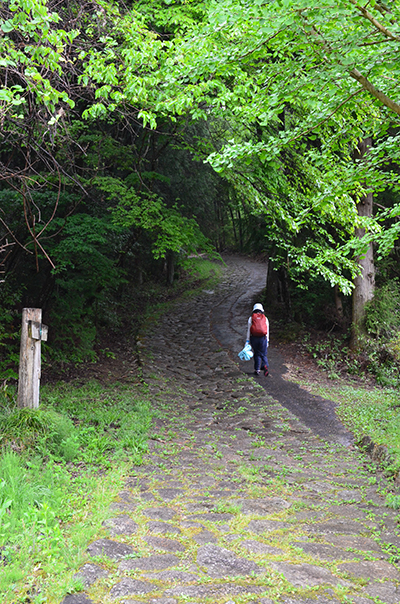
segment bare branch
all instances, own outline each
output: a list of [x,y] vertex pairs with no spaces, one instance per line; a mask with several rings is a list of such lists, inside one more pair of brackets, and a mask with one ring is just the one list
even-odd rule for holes
[[[400,105],[378,89],[364,76],[356,68],[348,69],[349,75],[361,84],[362,88],[367,91],[391,110],[400,116]],[[311,29],[313,39],[327,52],[332,54],[332,50],[330,46],[318,30],[313,26]],[[328,58],[327,56],[323,58],[328,62]],[[349,0],[354,4],[356,0]]]
[[378,21],[375,18],[372,14],[363,7],[358,5],[356,0],[349,0],[351,4],[352,4],[361,12],[363,16],[371,22],[377,30],[391,40],[400,41],[400,37],[396,35],[391,32],[383,25]]
[[400,105],[391,99],[384,93],[379,90],[366,78],[355,68],[349,70],[349,75],[359,82],[363,88],[369,92],[373,96],[381,102],[387,107],[398,115],[400,116]]
[[[33,254],[33,252],[26,248],[17,238],[5,221],[1,218],[0,217],[0,222],[10,235],[13,239],[15,243],[25,251],[30,254]],[[13,243],[8,244],[13,246]]]

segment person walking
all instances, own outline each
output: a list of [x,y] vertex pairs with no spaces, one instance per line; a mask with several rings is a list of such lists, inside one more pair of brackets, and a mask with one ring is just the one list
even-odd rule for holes
[[256,303],[253,307],[252,315],[248,318],[248,323],[246,339],[246,344],[250,343],[254,353],[254,375],[260,375],[260,371],[263,370],[266,377],[269,373],[269,365],[267,357],[267,350],[269,342],[269,322],[265,314],[262,304]]

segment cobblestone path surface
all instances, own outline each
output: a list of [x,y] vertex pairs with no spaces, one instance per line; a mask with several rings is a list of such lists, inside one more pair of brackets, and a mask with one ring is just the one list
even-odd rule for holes
[[397,513],[384,506],[385,480],[368,469],[368,460],[352,448],[339,428],[338,438],[324,439],[268,393],[269,384],[273,384],[273,353],[271,349],[271,378],[255,378],[246,374],[249,364],[239,364],[237,353],[243,345],[247,318],[254,298],[264,285],[262,265],[239,259],[228,261],[223,282],[213,291],[206,291],[175,306],[158,322],[151,325],[141,341],[144,375],[154,402],[155,418],[149,452],[143,465],[132,469],[124,490],[112,506],[113,516],[104,526],[104,536],[90,545],[87,553],[94,559],[78,572],[87,590],[65,597],[64,604],[96,604],[114,602],[128,604],[350,604],[400,604],[397,522]]

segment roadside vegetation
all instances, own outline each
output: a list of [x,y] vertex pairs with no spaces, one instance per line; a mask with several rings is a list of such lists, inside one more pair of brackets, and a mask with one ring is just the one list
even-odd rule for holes
[[[135,357],[131,360],[133,371],[127,372],[128,378],[120,382],[111,378],[107,384],[81,377],[81,365],[65,365],[64,372],[45,364],[46,383],[42,387],[39,409],[18,408],[16,404],[16,383],[11,379],[5,380],[0,389],[0,564],[6,571],[0,573],[0,599],[3,604],[59,602],[64,595],[82,587],[71,577],[83,564],[88,543],[97,538],[109,513],[109,504],[124,487],[124,483],[134,467],[140,465],[146,451],[153,409]],[[179,278],[171,288],[156,282],[139,288],[140,297],[130,302],[138,310],[128,335],[134,343],[141,324],[151,322],[176,297],[192,295],[201,288],[214,286],[221,270],[221,264],[199,257],[186,260]],[[115,338],[109,338],[109,348],[97,356],[104,362],[117,360],[120,351],[119,338],[123,335],[115,329]]]
[[[382,464],[382,468],[388,477],[397,478],[400,473],[400,393],[397,389],[385,388],[367,383],[353,382],[342,376],[334,379],[330,378],[324,380],[302,379],[294,379],[297,383],[312,393],[333,401],[337,403],[337,413],[343,423],[354,435],[355,443],[370,453],[378,446],[387,448],[387,455],[379,449],[376,461]],[[322,369],[320,373],[326,373]]]
[[151,405],[146,396],[146,388],[139,383],[104,387],[96,383],[88,383],[82,386],[62,383],[53,386],[43,387],[40,409],[16,409],[12,391],[3,392],[0,404],[0,426],[2,453],[0,457],[0,558],[4,572],[0,573],[0,598],[3,603],[29,602],[36,603],[61,601],[63,592],[74,590],[72,577],[84,560],[85,551],[90,540],[95,538],[108,514],[108,506],[119,491],[123,490],[124,480],[132,466],[140,463],[146,449],[151,417]]
[[[365,316],[357,347],[351,347],[351,333],[349,316],[343,316],[339,324],[332,310],[326,305],[322,314],[316,309],[313,318],[309,317],[294,332],[300,336],[302,350],[313,357],[316,363],[332,379],[345,375],[361,379],[373,380],[378,386],[398,388],[400,384],[400,289],[397,277],[376,288],[374,298],[367,304]],[[322,297],[319,303],[323,303]]]
[[[350,332],[343,329],[318,329],[309,322],[301,324],[294,322],[285,326],[279,333],[280,341],[294,347],[298,359],[303,359],[307,367],[300,373],[293,358],[290,378],[311,392],[336,402],[338,416],[354,435],[355,443],[372,456],[387,476],[394,479],[393,486],[395,490],[400,471],[400,356],[399,352],[400,316],[400,299],[396,283],[396,290],[392,284],[377,291],[377,295],[367,308],[364,333],[357,349],[350,348]],[[390,504],[400,508],[400,499],[396,498]]]

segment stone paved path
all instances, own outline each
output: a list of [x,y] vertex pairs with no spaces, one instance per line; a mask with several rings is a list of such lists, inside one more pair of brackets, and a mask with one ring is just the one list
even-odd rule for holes
[[132,469],[125,488],[112,507],[112,517],[105,524],[103,537],[88,546],[91,561],[78,572],[86,587],[85,592],[67,596],[62,604],[101,604],[111,602],[130,604],[342,604],[351,602],[355,604],[400,604],[397,514],[384,506],[385,480],[368,471],[368,462],[340,438],[327,440],[315,433],[268,394],[268,379],[246,376],[250,364],[240,364],[236,356],[242,345],[249,306],[263,286],[263,265],[243,260],[228,261],[224,280],[215,291],[204,291],[195,298],[186,299],[151,326],[141,341],[144,375],[154,402],[155,418],[149,453],[143,466]]

